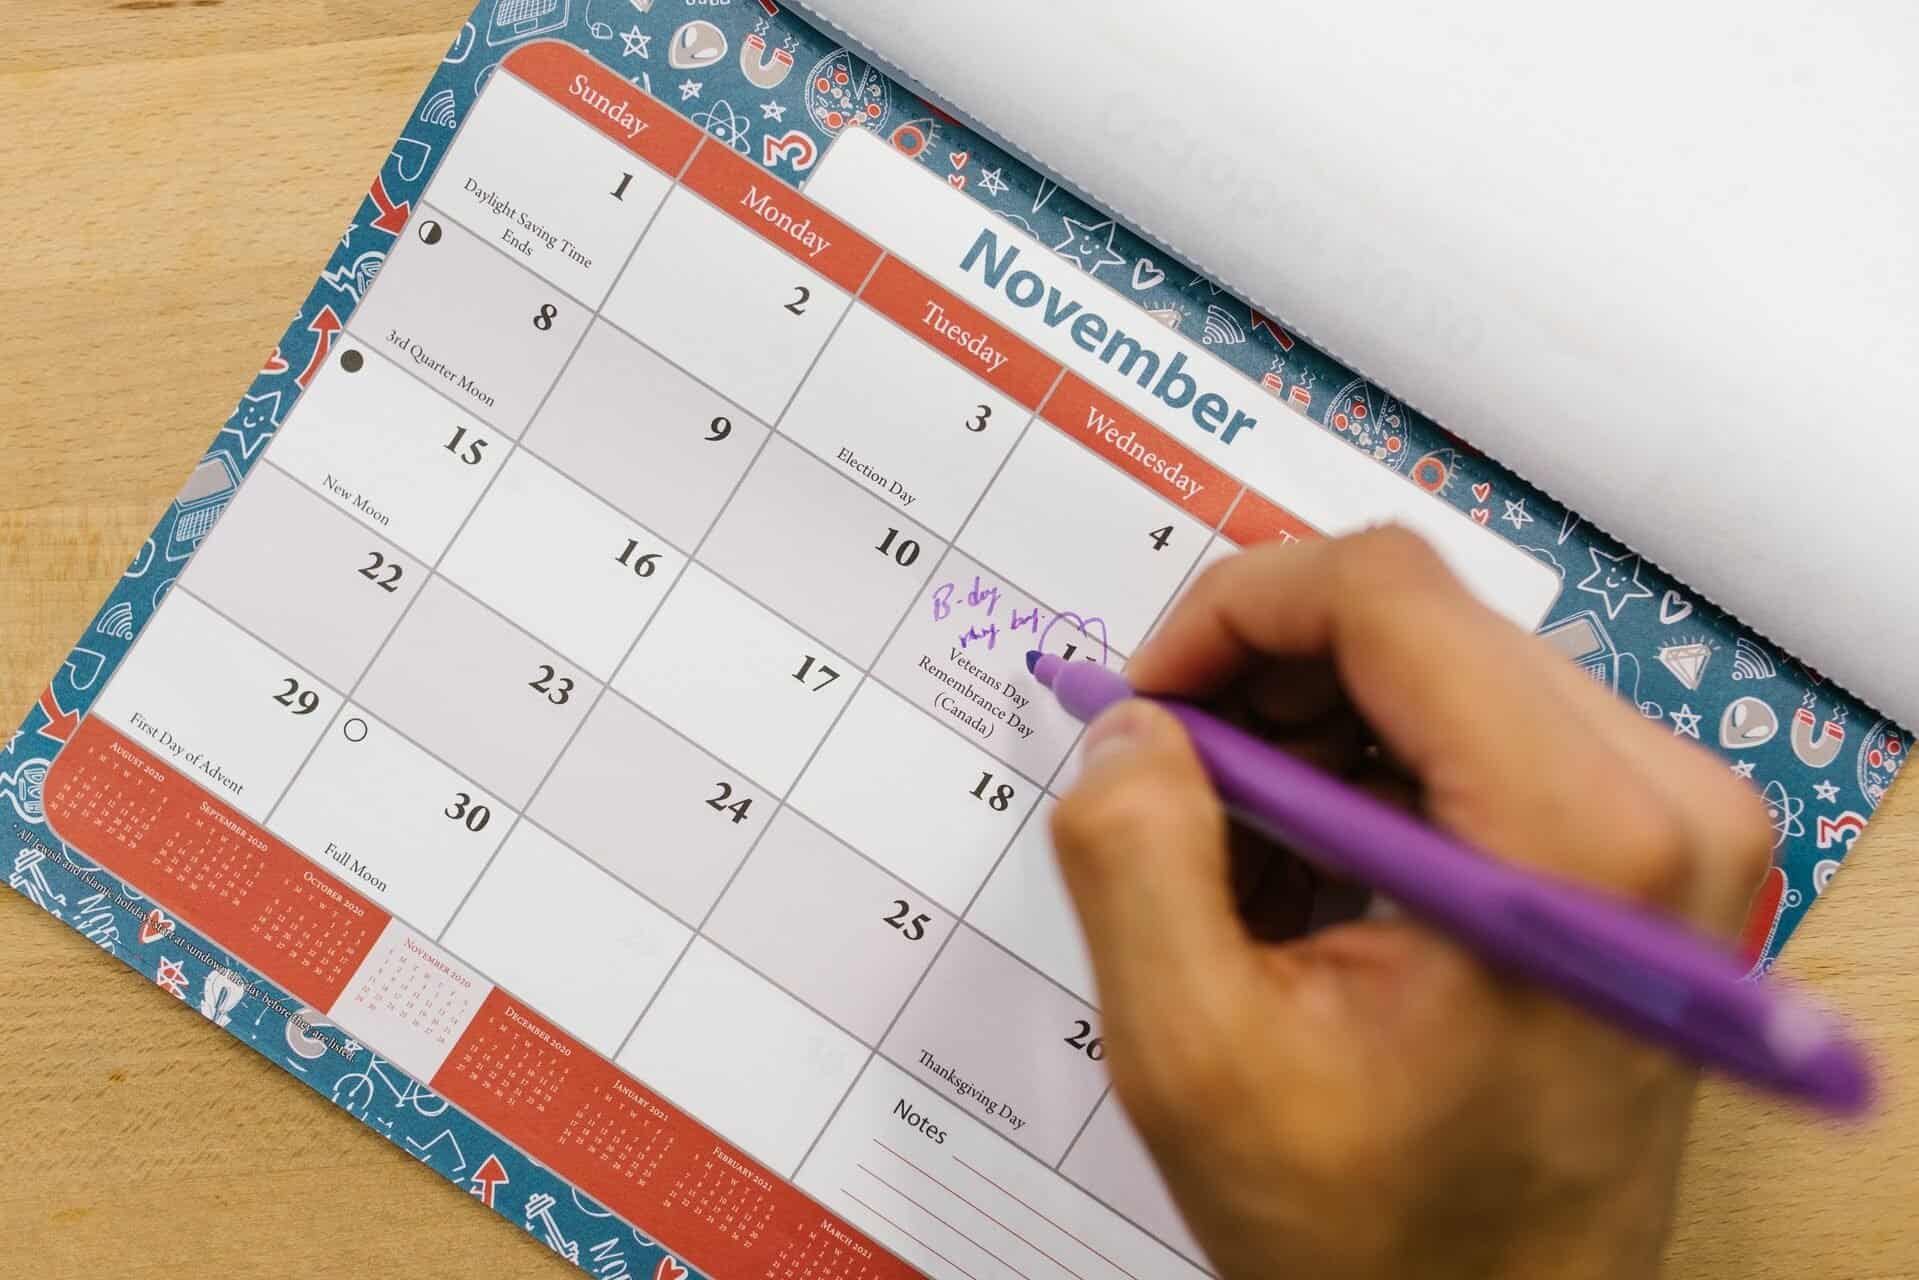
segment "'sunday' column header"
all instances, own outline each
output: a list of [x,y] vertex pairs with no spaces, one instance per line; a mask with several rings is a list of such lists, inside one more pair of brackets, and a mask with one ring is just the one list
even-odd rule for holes
[[571,45],[542,40],[515,50],[503,63],[505,69],[593,128],[672,177],[678,175],[706,135],[639,88]]

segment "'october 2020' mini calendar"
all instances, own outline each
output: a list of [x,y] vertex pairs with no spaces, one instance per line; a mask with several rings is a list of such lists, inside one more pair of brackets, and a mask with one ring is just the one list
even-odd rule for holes
[[[25,826],[11,882],[594,1275],[1180,1277],[1205,1267],[1106,1084],[1094,983],[1045,836],[1078,729],[1026,675],[1027,650],[1120,664],[1194,574],[1240,547],[1393,518],[1421,530],[1480,595],[1518,623],[1604,639],[1597,613],[1564,610],[1558,567],[1440,496],[1451,453],[1397,469],[1416,424],[1375,389],[1341,390],[1338,431],[1378,443],[1361,451],[1298,416],[1311,382],[1250,378],[1219,355],[1234,318],[1213,306],[1198,338],[1086,269],[1113,231],[1071,219],[1062,245],[976,202],[1003,173],[935,140],[952,122],[896,109],[896,87],[771,4],[667,22],[641,5],[496,0],[470,22],[293,330],[102,615],[26,730],[60,749],[0,775]],[[1903,743],[1880,725],[1884,788]]]

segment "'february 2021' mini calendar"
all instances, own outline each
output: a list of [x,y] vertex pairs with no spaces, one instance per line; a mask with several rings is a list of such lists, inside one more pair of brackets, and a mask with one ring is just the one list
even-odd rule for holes
[[[1096,992],[1045,835],[1078,731],[1026,675],[1027,650],[1119,665],[1196,572],[1241,547],[1397,520],[1422,532],[1481,597],[1676,730],[1698,736],[1710,677],[1762,683],[1798,675],[1589,529],[1218,290],[1116,245],[1119,232],[776,6],[488,0],[464,30],[286,339],[0,762],[17,836],[10,883],[596,1276],[1188,1277],[1206,1269],[1106,1083]],[[1823,690],[1782,717],[1765,696],[1740,695],[1706,730],[1774,801],[1781,867],[1751,931],[1755,959],[1777,948],[1903,760],[1903,734]],[[1664,627],[1651,673],[1620,642],[1653,600]]]

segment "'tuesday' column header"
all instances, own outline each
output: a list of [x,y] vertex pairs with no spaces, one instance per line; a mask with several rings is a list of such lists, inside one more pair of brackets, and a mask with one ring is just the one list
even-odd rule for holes
[[863,301],[1028,408],[1038,408],[1059,372],[1060,366],[1003,325],[958,298],[897,258],[885,258],[862,294]]
[[502,66],[586,123],[671,176],[678,175],[704,136],[701,131],[616,73],[569,45],[544,40],[515,49]]

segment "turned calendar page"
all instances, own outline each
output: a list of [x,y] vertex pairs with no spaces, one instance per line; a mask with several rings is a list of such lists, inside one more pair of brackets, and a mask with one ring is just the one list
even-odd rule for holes
[[[1398,521],[1421,532],[1483,600],[1682,729],[1724,621],[1701,616],[1668,663],[1670,713],[1607,627],[1650,589],[1639,565],[1361,381],[1339,384],[1288,333],[1199,280],[1167,302],[1165,266],[1115,250],[1117,228],[1043,185],[776,6],[496,1],[467,24],[286,338],[0,761],[17,837],[10,884],[598,1277],[1185,1277],[1207,1268],[1107,1083],[1095,982],[1048,847],[1048,814],[1072,775],[1077,726],[1033,687],[1026,651],[1120,666],[1197,572],[1240,548]],[[1793,750],[1837,757],[1848,712],[1823,693],[1794,713]],[[1881,723],[1859,754],[1859,791],[1877,800],[1905,745]],[[1784,870],[1752,933],[1756,960],[1776,946],[1793,900]],[[1776,713],[1756,698],[1739,733]],[[1505,530],[1480,506],[1497,485]],[[1278,354],[1251,371],[1253,337]]]

